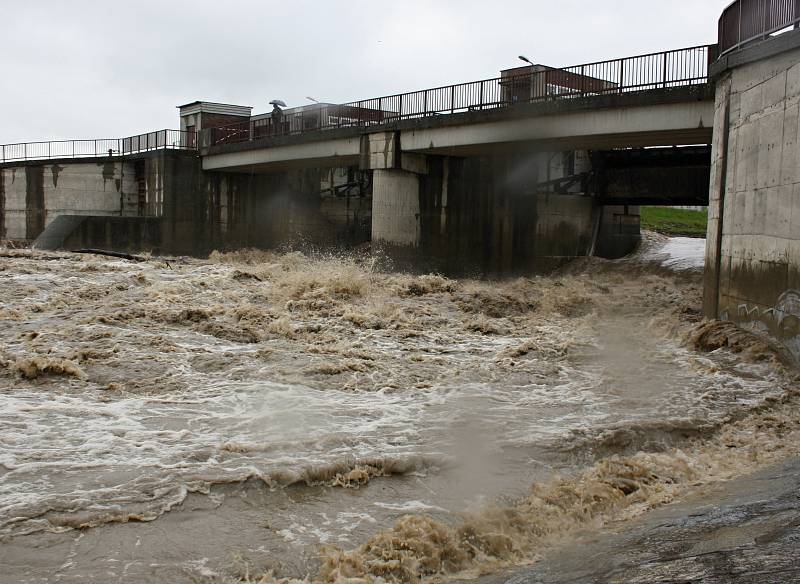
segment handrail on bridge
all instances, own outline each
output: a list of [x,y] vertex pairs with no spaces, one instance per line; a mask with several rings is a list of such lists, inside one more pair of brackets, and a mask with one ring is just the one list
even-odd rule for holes
[[791,27],[798,28],[800,24],[800,0],[736,0],[725,9],[719,21],[719,29],[718,40],[721,55],[740,49],[745,45],[752,42],[765,39],[775,33]]
[[122,156],[155,150],[169,149],[192,150],[197,149],[197,137],[194,131],[169,130],[165,129],[123,138],[76,140],[48,141],[0,145],[0,163],[68,158],[86,158]]
[[286,112],[278,121],[270,117],[253,119],[235,124],[201,130],[201,146],[206,147],[249,141],[268,137],[300,134],[334,128],[380,125],[408,119],[506,107],[514,104],[578,98],[583,96],[619,93],[702,84],[707,83],[709,63],[716,58],[716,45],[703,45],[676,50],[579,65],[559,69],[541,66],[513,69],[495,78],[334,105],[309,106],[298,112]]

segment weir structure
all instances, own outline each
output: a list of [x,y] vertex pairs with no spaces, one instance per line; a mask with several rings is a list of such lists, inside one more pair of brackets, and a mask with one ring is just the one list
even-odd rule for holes
[[722,13],[717,44],[560,68],[537,65],[506,70],[495,78],[339,104],[314,104],[273,114],[252,115],[250,107],[196,101],[180,107],[180,130],[156,132],[125,139],[4,145],[0,150],[0,238],[37,240],[45,247],[108,247],[196,254],[238,246],[275,247],[289,242],[350,247],[369,242],[421,269],[488,275],[545,269],[582,254],[618,257],[633,249],[639,237],[639,204],[710,205],[705,293],[705,314],[768,330],[800,352],[800,269],[800,171],[797,151],[800,84],[800,0],[736,0]]
[[639,204],[705,204],[708,190],[696,185],[708,182],[713,114],[713,90],[708,82],[708,67],[716,55],[714,46],[700,46],[558,69],[539,65],[505,70],[497,78],[340,104],[316,104],[284,111],[281,116],[252,115],[249,107],[197,101],[180,107],[181,130],[151,133],[127,139],[7,145],[0,148],[5,238],[39,240],[37,246],[149,248],[160,252],[204,254],[214,249],[241,246],[274,247],[288,242],[348,246],[371,242],[408,266],[454,273],[499,274],[545,270],[574,257],[593,253],[616,258],[629,252],[639,240]]

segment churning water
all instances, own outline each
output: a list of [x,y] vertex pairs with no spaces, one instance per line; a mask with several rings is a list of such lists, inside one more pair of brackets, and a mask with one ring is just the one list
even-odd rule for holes
[[697,484],[732,476],[791,452],[798,421],[793,402],[795,380],[777,348],[724,325],[702,323],[699,314],[703,240],[651,240],[638,255],[619,262],[582,260],[551,277],[485,282],[377,272],[369,259],[252,252],[215,254],[207,261],[185,259],[134,263],[80,255],[4,250],[0,259],[0,582],[69,582],[252,581],[291,578],[411,581],[421,577],[474,575],[502,566],[527,562],[572,531],[639,514]]

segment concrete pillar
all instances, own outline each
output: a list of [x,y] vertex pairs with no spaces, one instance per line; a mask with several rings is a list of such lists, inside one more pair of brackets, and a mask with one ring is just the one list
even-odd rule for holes
[[369,134],[362,136],[360,148],[361,152],[361,158],[360,167],[363,169],[392,169],[400,166],[400,135],[396,132],[382,132]]
[[372,220],[372,241],[391,245],[416,247],[420,244],[421,234],[420,211],[420,180],[417,174],[400,169],[374,170],[373,179]]
[[724,206],[729,154],[736,155],[729,152],[731,80],[730,75],[726,75],[726,79],[718,81],[715,104],[714,139],[712,145],[711,178],[710,183],[704,283],[704,314],[710,318],[716,318],[719,313],[719,282],[721,262],[722,228],[722,217]]

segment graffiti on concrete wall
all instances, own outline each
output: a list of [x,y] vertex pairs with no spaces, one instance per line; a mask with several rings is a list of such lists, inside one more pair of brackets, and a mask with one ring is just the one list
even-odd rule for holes
[[736,308],[736,314],[732,317],[729,310],[724,311],[719,317],[723,320],[731,320],[745,328],[771,334],[780,340],[796,357],[800,358],[800,290],[786,290],[777,300],[773,306],[769,307],[746,303],[739,304]]

